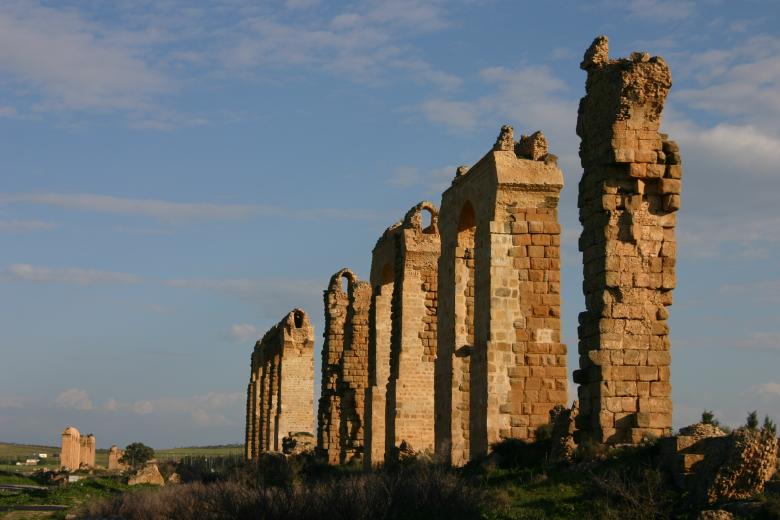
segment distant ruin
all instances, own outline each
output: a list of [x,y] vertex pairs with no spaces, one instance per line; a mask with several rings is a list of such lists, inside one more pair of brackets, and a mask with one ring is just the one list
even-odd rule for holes
[[96,443],[96,439],[94,435],[90,434],[82,436],[77,428],[70,426],[63,431],[61,438],[61,443],[60,466],[65,469],[73,471],[84,468],[95,468]]
[[[570,459],[576,440],[610,444],[639,443],[649,437],[671,434],[670,350],[667,319],[675,281],[675,215],[680,206],[681,160],[678,146],[659,130],[662,109],[672,81],[664,59],[634,52],[629,59],[609,59],[607,37],[596,38],[580,66],[588,73],[585,97],[581,100],[577,124],[584,173],[579,184],[580,248],[583,254],[585,310],[579,317],[579,369],[574,372],[580,407],[567,408],[567,348],[561,341],[560,232],[557,203],[565,180],[541,130],[515,140],[512,126],[503,126],[492,149],[473,166],[458,168],[451,186],[443,193],[439,211],[432,202],[421,202],[382,234],[372,252],[370,282],[361,281],[349,268],[334,273],[324,294],[325,318],[321,389],[317,417],[317,453],[332,464],[361,463],[368,466],[392,460],[395,455],[432,450],[439,461],[460,465],[485,456],[491,444],[506,439],[534,440],[539,428],[553,421],[557,459]],[[279,448],[278,431],[268,425],[283,421],[287,410],[279,408],[274,388],[291,377],[279,371],[283,360],[259,343],[255,349],[247,415],[247,457]],[[306,378],[295,381],[298,390],[311,381]]]
[[676,211],[680,208],[681,162],[678,146],[658,131],[665,99],[671,86],[671,75],[664,59],[634,52],[629,59],[610,60],[608,53],[608,39],[602,36],[596,39],[586,53],[581,66],[587,73],[586,95],[580,102],[577,132],[581,138],[580,155],[584,170],[579,189],[580,220],[583,226],[579,247],[583,254],[586,311],[579,316],[580,369],[574,372],[574,381],[580,385],[577,441],[587,438],[608,444],[637,443],[647,436],[663,436],[671,434],[672,416],[668,311],[675,285],[676,242],[675,237]]
[[124,455],[124,450],[119,449],[116,445],[112,445],[109,450],[108,459],[108,470],[123,470],[127,469],[128,465],[120,460]]
[[306,312],[295,308],[257,342],[252,353],[250,380],[247,391],[247,404],[245,446],[246,459],[256,459],[262,452],[281,452],[283,448],[283,439],[291,433],[310,432],[314,424],[313,409],[313,398],[314,374],[313,363],[314,331]]

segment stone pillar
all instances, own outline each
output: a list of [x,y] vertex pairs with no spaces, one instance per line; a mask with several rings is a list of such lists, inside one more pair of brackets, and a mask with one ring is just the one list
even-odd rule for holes
[[79,466],[87,468],[92,468],[95,466],[96,444],[96,440],[94,434],[89,434],[85,437],[80,437],[80,443]]
[[312,393],[306,390],[313,388],[313,328],[307,315],[301,309],[294,309],[256,343],[252,356],[251,371],[247,394],[247,416],[245,452],[248,459],[256,459],[261,453],[270,451],[279,452],[283,450],[282,439],[291,432],[311,432],[314,426]]
[[124,456],[124,451],[120,449],[115,445],[112,445],[109,451],[108,462],[108,470],[122,470],[127,468],[127,465],[119,461]]
[[350,285],[350,302],[345,330],[345,344],[342,365],[340,390],[341,400],[341,421],[339,434],[341,445],[341,463],[362,463],[364,451],[365,423],[365,393],[368,388],[368,359],[369,313],[371,298],[370,284],[362,281],[356,281]]
[[385,422],[387,385],[390,372],[390,351],[392,328],[392,309],[395,279],[396,249],[397,236],[400,230],[401,221],[386,229],[377,242],[372,252],[370,283],[373,290],[370,310],[369,359],[369,385],[366,397],[365,462],[367,467],[384,462],[386,448],[385,444],[386,428]]
[[[322,387],[318,415],[318,452],[331,463],[362,463],[364,450],[365,408],[365,398],[368,387],[368,364],[369,310],[371,299],[371,289],[369,283],[360,281],[349,269],[343,269],[333,275],[325,295],[325,343],[323,347],[323,368]],[[347,291],[342,288],[342,281],[346,279]]]
[[550,408],[567,402],[566,348],[560,341],[560,228],[557,218],[557,206],[564,179],[553,155],[547,153],[547,141],[539,131],[515,143],[511,126],[504,126],[493,149],[470,169],[460,167],[451,187],[443,194],[439,222],[441,241],[438,280],[438,349],[435,371],[435,447],[438,458],[459,465],[487,454],[489,444],[506,438],[533,439],[537,428],[548,422]]
[[610,60],[608,53],[608,39],[602,36],[596,39],[586,53],[581,68],[587,71],[586,95],[580,102],[577,131],[582,140],[580,154],[584,172],[579,188],[580,220],[584,228],[578,245],[583,254],[586,311],[580,314],[579,338],[580,368],[574,375],[578,388],[580,412],[576,422],[578,440],[588,439],[611,444],[640,442],[643,437],[668,435],[671,431],[672,408],[670,380],[670,349],[667,319],[675,282],[676,241],[675,236],[676,211],[680,208],[681,164],[678,146],[658,131],[665,99],[671,86],[670,71],[662,58],[634,52],[629,59]]
[[81,445],[80,438],[80,432],[74,426],[68,426],[63,432],[61,436],[61,443],[60,466],[71,470],[77,470],[80,466]]
[[345,269],[335,274],[331,279],[328,289],[324,291],[325,321],[323,337],[321,391],[318,407],[318,438],[317,442],[318,452],[332,464],[338,464],[340,459],[340,442],[339,438],[340,408],[339,382],[341,378],[341,374],[344,346],[344,331],[349,303],[349,295],[341,287],[342,279],[346,279],[348,284],[355,278],[351,271]]
[[[434,364],[437,346],[438,263],[440,251],[440,239],[438,229],[438,210],[432,202],[423,201],[407,213],[397,236],[395,282],[396,289],[393,296],[392,327],[392,338],[390,358],[390,375],[387,387],[386,444],[388,450],[399,446],[404,440],[417,451],[434,449]],[[424,213],[430,216],[430,224],[424,224]]]

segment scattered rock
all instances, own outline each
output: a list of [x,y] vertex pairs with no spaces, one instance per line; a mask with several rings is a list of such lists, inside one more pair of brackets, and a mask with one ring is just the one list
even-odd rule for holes
[[165,483],[164,479],[157,465],[152,463],[146,465],[140,469],[133,475],[129,478],[128,483],[130,485],[149,484],[163,486]]
[[313,452],[316,446],[316,439],[314,435],[308,432],[289,432],[288,436],[283,437],[282,442],[283,453],[286,455],[296,455],[306,453]]
[[557,405],[550,410],[550,424],[552,425],[551,440],[551,451],[550,455],[552,460],[558,462],[572,462],[576,446],[573,435],[576,428],[575,423],[575,419],[578,413],[578,402],[574,401],[571,408],[567,408],[562,405]]
[[697,518],[699,520],[731,520],[735,517],[727,511],[723,510],[705,510],[700,512]]

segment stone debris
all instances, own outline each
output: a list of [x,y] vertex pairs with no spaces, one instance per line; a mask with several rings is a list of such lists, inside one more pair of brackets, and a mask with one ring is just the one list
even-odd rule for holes
[[607,37],[599,36],[587,51],[581,66],[587,73],[586,95],[580,102],[577,131],[581,138],[580,155],[584,171],[579,188],[580,220],[583,226],[579,247],[583,254],[586,309],[579,317],[580,368],[573,375],[578,385],[580,411],[577,420],[577,440],[588,439],[609,444],[640,443],[643,439],[670,435],[672,415],[668,311],[676,281],[675,212],[680,208],[681,162],[677,145],[658,131],[665,99],[671,86],[671,73],[662,58],[634,52],[629,59],[609,59]]
[[314,424],[313,407],[313,393],[306,390],[314,387],[313,351],[314,347],[314,331],[306,312],[295,308],[257,342],[252,353],[250,381],[247,391],[247,411],[245,453],[247,459],[257,459],[263,452],[282,452],[282,441],[286,431],[310,431]]
[[80,469],[90,469],[95,467],[96,443],[95,435],[90,434],[86,436],[82,436],[77,428],[70,426],[63,431],[61,438],[60,467],[67,470],[72,471]]
[[289,432],[289,434],[282,439],[282,452],[286,455],[297,455],[314,452],[316,445],[316,437],[312,434],[308,432]]
[[666,465],[670,468],[676,484],[691,493],[694,503],[711,504],[728,500],[746,500],[763,491],[765,484],[776,471],[778,440],[774,433],[764,430],[752,430],[741,428],[729,434],[710,424],[699,423],[680,430],[679,435],[662,439],[662,451]]
[[161,486],[165,485],[165,481],[158,467],[155,463],[147,463],[128,479],[128,484],[129,486],[144,484]]
[[576,445],[574,441],[575,421],[578,414],[578,402],[575,400],[571,408],[567,408],[562,405],[557,405],[550,410],[550,423],[552,426],[550,459],[555,462],[573,462]]

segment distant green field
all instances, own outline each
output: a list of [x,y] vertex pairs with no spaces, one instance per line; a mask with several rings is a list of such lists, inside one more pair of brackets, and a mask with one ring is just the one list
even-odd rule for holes
[[[33,471],[35,466],[15,466],[16,461],[23,461],[29,458],[37,458],[37,453],[45,453],[49,456],[41,466],[58,466],[59,447],[35,445],[29,444],[0,443],[0,470],[11,471]],[[227,456],[243,454],[243,445],[239,444],[193,447],[184,447],[154,450],[157,459],[176,459],[188,456]],[[108,463],[108,450],[98,449],[96,453],[96,465],[106,467]]]
[[156,458],[161,459],[181,458],[187,456],[222,456],[239,455],[243,454],[243,445],[239,444],[232,444],[230,445],[209,446],[199,447],[184,447],[168,449],[155,450]]

